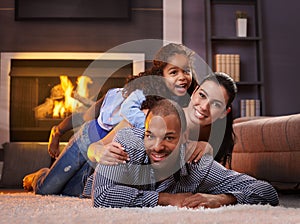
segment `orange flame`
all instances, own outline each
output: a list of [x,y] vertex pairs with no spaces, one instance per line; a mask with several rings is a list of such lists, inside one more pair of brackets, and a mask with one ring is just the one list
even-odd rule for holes
[[[82,103],[72,97],[72,95],[74,87],[72,83],[67,76],[63,75],[61,77],[60,75],[61,86],[64,93],[64,101],[56,101],[54,102],[53,115],[54,118],[63,118],[67,115],[73,112],[77,109],[82,106]],[[79,76],[77,79],[77,87],[76,92],[81,96],[85,98],[88,98],[88,84],[91,84],[92,82],[91,78],[86,76]]]
[[89,97],[88,86],[88,85],[93,83],[91,78],[86,76],[80,76],[79,78],[78,76],[77,83],[77,88],[76,90],[79,95],[85,98],[88,98]]

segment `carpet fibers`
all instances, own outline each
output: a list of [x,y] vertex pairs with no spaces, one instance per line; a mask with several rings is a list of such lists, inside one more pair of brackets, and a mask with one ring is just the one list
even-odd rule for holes
[[299,195],[295,196],[291,199],[283,200],[279,206],[275,207],[267,205],[240,205],[223,207],[215,209],[198,209],[194,210],[169,206],[165,207],[158,206],[153,208],[124,208],[120,209],[108,208],[93,208],[90,199],[81,199],[73,197],[57,196],[42,196],[31,193],[19,192],[14,193],[0,193],[0,223],[41,223],[45,224],[50,223],[104,223],[108,224],[113,223],[131,224],[138,223],[153,223],[157,224],[162,223],[178,223],[182,224],[187,223],[254,223],[300,223],[300,216]]

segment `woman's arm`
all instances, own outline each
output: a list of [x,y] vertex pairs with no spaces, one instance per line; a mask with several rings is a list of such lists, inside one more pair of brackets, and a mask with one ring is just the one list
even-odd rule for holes
[[186,144],[186,149],[185,160],[189,163],[195,162],[195,163],[199,161],[204,154],[208,154],[213,155],[213,149],[211,145],[208,142],[204,141],[188,141]]

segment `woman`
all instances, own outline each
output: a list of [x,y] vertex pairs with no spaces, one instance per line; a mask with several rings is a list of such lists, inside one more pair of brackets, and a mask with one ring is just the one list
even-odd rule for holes
[[202,141],[208,141],[212,146],[215,152],[215,160],[225,165],[226,163],[231,164],[231,156],[234,144],[234,140],[235,136],[233,130],[232,104],[237,92],[237,86],[231,77],[224,73],[219,72],[214,75],[207,76],[194,91],[191,97],[191,100],[188,107],[184,109],[186,116],[189,132],[189,137],[191,140]]

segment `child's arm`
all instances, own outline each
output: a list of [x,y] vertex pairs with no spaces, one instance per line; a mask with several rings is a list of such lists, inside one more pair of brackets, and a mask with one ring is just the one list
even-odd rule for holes
[[90,120],[95,119],[98,117],[100,108],[102,104],[103,100],[104,97],[102,97],[85,112],[83,113],[74,113],[71,115],[67,117],[56,126],[52,127],[48,143],[48,151],[51,157],[56,158],[60,153],[59,145],[60,139],[60,137],[70,130],[71,130],[81,125],[85,122]]
[[121,148],[115,147],[114,150],[109,150],[104,146],[112,142],[118,130],[122,129],[126,127],[130,127],[132,126],[140,128],[144,128],[145,117],[145,113],[140,109],[143,102],[146,99],[142,91],[142,90],[137,89],[130,94],[124,101],[121,105],[120,111],[120,115],[125,119],[117,125],[102,139],[95,143],[92,143],[88,149],[88,157],[92,162],[96,162],[107,165],[114,165],[118,163],[122,163],[129,159],[127,153],[122,150]]
[[141,110],[141,106],[142,104],[146,99],[144,95],[142,90],[136,89],[138,90],[133,91],[124,101],[121,106],[120,111],[120,115],[129,123],[134,127],[140,128],[144,129],[145,117],[145,113]]
[[107,150],[106,144],[107,145],[112,142],[118,130],[122,129],[126,127],[130,127],[130,124],[125,120],[123,120],[116,126],[102,139],[98,141],[91,144],[88,148],[88,152],[87,154],[89,159],[93,162],[95,162],[107,165],[114,165],[119,163],[123,163],[125,161],[129,159],[127,153],[122,150],[124,149],[120,146],[113,149],[115,150]]

